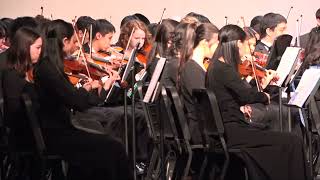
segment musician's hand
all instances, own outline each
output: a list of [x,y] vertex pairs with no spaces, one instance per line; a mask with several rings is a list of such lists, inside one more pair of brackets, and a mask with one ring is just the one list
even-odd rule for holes
[[241,106],[240,109],[244,115],[246,119],[251,119],[252,112],[252,108],[248,105],[244,105],[246,106]]
[[120,77],[117,71],[111,70],[109,72],[109,77],[103,84],[103,88],[106,90],[110,89],[110,88],[112,85],[116,80],[120,80]]
[[271,81],[275,81],[278,76],[276,71],[272,70],[266,70],[266,75],[263,79],[262,77],[261,84],[261,85],[264,90],[267,86],[268,85],[269,85]]
[[91,83],[92,89],[94,89],[101,88],[101,84],[100,81],[96,80],[93,80]]
[[82,87],[88,91],[92,90],[92,84],[91,86],[92,79],[90,78],[88,78],[86,83],[85,84],[84,83]]

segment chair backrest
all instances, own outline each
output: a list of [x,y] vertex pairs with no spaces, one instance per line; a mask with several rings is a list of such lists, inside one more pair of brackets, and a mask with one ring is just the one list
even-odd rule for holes
[[196,105],[200,120],[200,130],[204,138],[205,144],[210,144],[211,140],[210,140],[212,136],[218,136],[223,146],[225,146],[224,137],[224,132],[225,134],[222,118],[216,97],[214,93],[213,92],[206,89],[194,89],[193,91],[193,95]]
[[161,114],[157,113],[159,116],[160,114],[161,120],[164,125],[165,136],[173,136],[174,138],[174,139],[178,140],[179,138],[178,128],[175,122],[174,115],[171,109],[173,105],[172,102],[169,97],[165,88],[166,87],[161,87],[160,107],[160,113]]
[[31,130],[32,130],[32,134],[34,138],[36,145],[37,151],[41,156],[45,152],[46,148],[43,136],[42,135],[42,134],[39,122],[36,114],[35,114],[31,98],[30,97],[27,93],[23,93],[22,96],[22,100],[24,104],[26,113],[28,119],[27,119],[30,124]]
[[188,142],[189,142],[191,138],[190,131],[187,121],[180,98],[178,93],[175,87],[166,87],[166,91],[168,95],[169,99],[172,103],[171,109],[173,116],[175,120],[176,125],[178,132],[179,139],[183,139]]

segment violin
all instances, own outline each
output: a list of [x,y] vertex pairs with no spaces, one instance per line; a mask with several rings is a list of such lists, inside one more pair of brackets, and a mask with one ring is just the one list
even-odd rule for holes
[[[272,71],[269,71],[264,68],[256,63],[253,59],[255,58],[253,57],[251,57],[252,59],[247,59],[243,61],[242,62],[242,63],[238,65],[238,70],[240,74],[241,78],[242,77],[252,76],[255,79],[257,86],[258,91],[263,91],[261,90],[265,88],[262,88],[263,84],[266,86],[267,85],[266,82],[262,83],[267,79],[268,74],[269,75],[272,75]],[[273,76],[272,79],[268,79],[272,81],[267,82],[269,85],[269,82],[274,82],[278,81],[279,77],[277,76]]]
[[[100,80],[102,77],[111,75],[109,70],[108,67],[100,65],[88,60],[87,61],[81,58],[77,60],[75,56],[71,56],[69,57],[64,59],[64,70],[67,75],[68,75],[69,79],[74,86],[76,84],[80,81],[78,80],[82,81],[88,78],[88,77],[94,79],[95,80]],[[83,74],[87,76],[87,77],[80,76],[77,75],[82,74]]]
[[145,46],[142,50],[138,51],[137,56],[138,61],[144,64],[146,64],[148,60],[148,55],[150,52],[152,48],[153,47],[149,44]]
[[121,53],[119,52],[123,49],[119,47],[115,47],[117,48],[108,48],[111,50],[107,51],[100,51],[97,53],[92,53],[91,57],[94,62],[98,64],[103,65],[111,66],[113,70],[114,69],[117,69],[128,62],[128,60],[124,59],[124,55]]
[[263,67],[266,67],[268,58],[268,54],[266,54],[259,52],[254,52],[253,54],[255,58],[255,62],[259,65]]
[[245,60],[240,64],[238,65],[238,69],[240,74],[242,77],[253,76],[253,77],[256,76],[261,79],[265,77],[266,75],[266,69],[260,66],[255,62],[254,61],[252,62],[249,60]]

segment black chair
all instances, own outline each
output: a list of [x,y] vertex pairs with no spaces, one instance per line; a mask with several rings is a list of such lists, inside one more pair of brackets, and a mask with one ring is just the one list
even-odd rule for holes
[[[193,95],[196,105],[198,113],[198,117],[200,118],[199,130],[201,131],[203,139],[203,143],[206,148],[207,155],[202,165],[200,174],[199,179],[203,179],[206,167],[208,163],[208,156],[212,154],[223,155],[224,157],[224,162],[221,171],[220,175],[217,179],[222,180],[225,178],[228,167],[230,163],[230,155],[235,155],[241,159],[242,155],[242,151],[239,149],[228,148],[225,138],[225,133],[224,126],[222,118],[215,94],[209,90],[203,89],[193,89]],[[248,179],[247,170],[245,166],[243,166],[244,170],[245,178]]]
[[[150,136],[153,140],[154,144],[153,150],[148,168],[147,174],[145,178],[147,180],[157,180],[163,178],[161,177],[164,173],[165,179],[179,179],[175,173],[176,163],[177,159],[179,158],[182,151],[182,147],[181,142],[178,136],[178,132],[174,118],[170,108],[172,104],[167,95],[165,88],[159,86],[159,95],[154,102],[150,103],[146,103],[141,101],[147,122],[148,127]],[[138,91],[140,99],[142,100],[144,96],[144,87],[145,87],[142,83],[138,83]],[[162,155],[161,153],[165,153]]]
[[5,179],[5,177],[8,171],[8,167],[9,165],[8,160],[9,154],[8,139],[9,129],[5,126],[4,115],[4,100],[3,91],[2,86],[3,88],[2,81],[3,72],[1,69],[0,74],[0,162],[1,160],[0,167],[0,179]]
[[185,117],[184,107],[180,99],[178,92],[175,87],[166,87],[166,91],[171,102],[172,102],[172,106],[166,108],[171,108],[172,114],[178,130],[178,137],[181,142],[183,149],[183,156],[181,156],[180,165],[180,169],[177,169],[177,173],[183,173],[179,176],[181,177],[187,177],[190,172],[190,167],[193,157],[194,151],[197,150],[203,151],[204,147],[203,144],[197,144],[191,143],[191,135],[190,130],[186,116]]
[[[28,151],[19,149],[13,145],[10,149],[11,159],[11,170],[7,173],[6,179],[25,178],[40,179],[38,180],[52,179],[53,172],[55,174],[57,179],[65,179],[66,175],[66,171],[67,165],[59,155],[51,154],[47,151],[46,147],[37,116],[34,112],[32,102],[28,94],[24,93],[21,98],[22,99],[26,114],[28,119],[27,119],[30,124],[33,140],[35,148],[35,151],[33,150]],[[20,174],[22,173],[26,173],[26,169],[20,169],[20,165],[21,161],[28,160],[27,164],[22,168],[32,168],[26,166],[31,165],[33,169],[36,165],[36,168],[34,169],[27,172],[32,172],[32,175],[28,174]],[[15,142],[9,143],[10,144],[15,144]],[[31,156],[31,161],[29,160]],[[29,177],[24,177],[26,175]]]

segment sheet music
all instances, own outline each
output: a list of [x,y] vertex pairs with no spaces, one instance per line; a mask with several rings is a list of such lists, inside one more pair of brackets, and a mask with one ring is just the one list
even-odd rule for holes
[[151,99],[156,87],[158,82],[163,69],[166,61],[166,58],[160,58],[159,61],[158,61],[153,74],[149,85],[143,100],[143,102],[148,103],[150,102],[150,98]]
[[288,104],[295,105],[299,107],[302,107],[309,96],[314,89],[316,85],[319,85],[320,79],[320,69],[307,69],[303,74],[298,86],[296,90],[290,100]]
[[276,83],[277,86],[281,86],[286,79],[286,78],[292,69],[296,61],[300,52],[301,48],[295,47],[287,47],[282,57],[279,65],[276,71],[278,73],[279,77],[279,79]]

